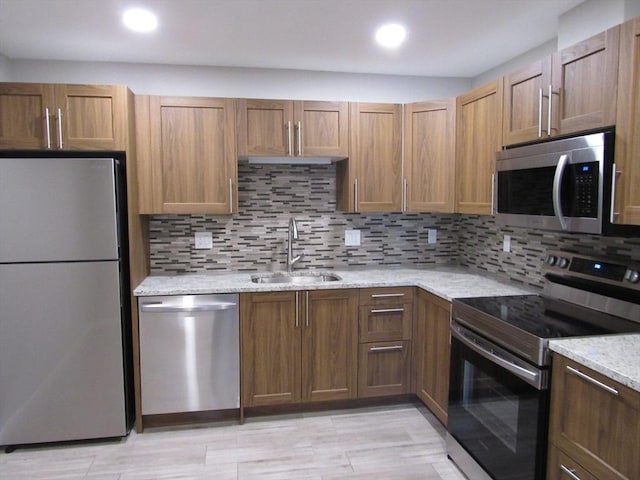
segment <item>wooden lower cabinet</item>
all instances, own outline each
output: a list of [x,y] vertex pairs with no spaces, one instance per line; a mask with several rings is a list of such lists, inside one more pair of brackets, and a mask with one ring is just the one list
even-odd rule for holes
[[414,355],[415,389],[417,395],[442,423],[446,425],[448,416],[449,369],[450,341],[450,322],[451,302],[422,290],[418,290],[416,302],[415,314]]
[[566,472],[571,470],[574,476],[581,479],[631,480],[640,478],[640,398],[640,392],[635,391],[560,355],[553,357],[551,397],[550,442],[548,472],[549,480],[569,478],[576,479]]
[[410,341],[379,342],[359,344],[358,398],[405,394],[410,392]]
[[241,369],[242,405],[246,407],[317,401],[340,400],[355,398],[357,393],[357,290],[339,289],[290,292],[249,293],[241,295],[241,344],[242,364]]

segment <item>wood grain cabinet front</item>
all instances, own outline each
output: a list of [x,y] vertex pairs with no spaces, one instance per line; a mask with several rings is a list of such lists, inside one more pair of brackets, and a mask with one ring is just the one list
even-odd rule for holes
[[609,126],[616,122],[616,107],[620,27],[614,27],[505,76],[504,81],[503,128],[504,144],[508,145],[593,129]]
[[348,102],[305,101],[246,99],[238,99],[237,104],[238,156],[309,156],[346,158],[349,153],[349,112]]
[[126,150],[128,137],[128,113],[129,92],[126,86],[44,84],[32,83],[0,83],[0,148],[10,149],[67,150]]
[[450,324],[451,302],[422,290],[418,290],[415,313],[414,358],[415,390],[417,395],[443,424],[447,425],[448,412],[450,335]]
[[[640,393],[616,382],[588,368],[560,355],[554,355],[551,388],[550,449],[548,469],[548,480],[567,478],[591,478],[603,480],[631,480],[640,478]],[[578,471],[584,471],[586,476],[579,475]]]
[[136,125],[140,213],[149,214],[171,213],[178,214],[229,214],[237,212],[237,160],[235,144],[235,104],[233,99],[182,97],[136,96]]
[[357,290],[339,289],[289,292],[249,293],[241,295],[241,361],[242,405],[248,407],[306,402],[352,399],[357,395]]
[[364,398],[411,393],[411,348],[414,287],[390,287],[360,289],[359,326],[358,396]]

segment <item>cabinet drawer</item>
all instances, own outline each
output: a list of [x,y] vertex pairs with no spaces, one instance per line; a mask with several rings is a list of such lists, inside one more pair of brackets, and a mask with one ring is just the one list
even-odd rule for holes
[[589,473],[580,465],[555,446],[551,445],[549,450],[548,473],[548,480],[599,480]]
[[372,288],[360,289],[360,305],[370,305],[374,306],[383,305],[396,305],[406,303],[410,303],[413,301],[414,287],[383,287],[381,288]]
[[359,398],[402,394],[409,393],[410,389],[410,341],[398,341],[396,342],[378,342],[359,345],[358,394]]
[[379,305],[368,305],[359,307],[359,339],[362,343],[378,341],[407,340],[411,339],[413,308],[413,303],[403,303],[401,304]]

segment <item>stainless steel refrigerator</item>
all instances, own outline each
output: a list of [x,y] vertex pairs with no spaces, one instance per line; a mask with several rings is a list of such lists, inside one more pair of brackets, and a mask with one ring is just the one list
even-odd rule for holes
[[131,419],[129,306],[124,158],[91,158],[85,154],[80,158],[33,157],[25,156],[0,157],[0,446],[11,447],[27,444],[124,436],[130,431]]

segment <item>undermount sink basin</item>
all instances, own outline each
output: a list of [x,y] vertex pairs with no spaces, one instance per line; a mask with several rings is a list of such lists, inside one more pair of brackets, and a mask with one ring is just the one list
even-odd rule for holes
[[341,280],[341,277],[332,273],[322,272],[295,272],[291,273],[285,272],[276,272],[278,273],[260,274],[252,275],[251,280],[253,283],[268,284],[308,284],[330,282]]

